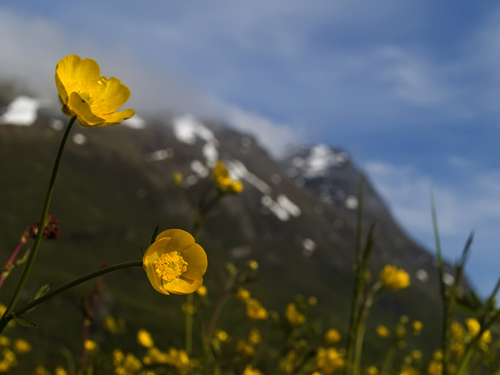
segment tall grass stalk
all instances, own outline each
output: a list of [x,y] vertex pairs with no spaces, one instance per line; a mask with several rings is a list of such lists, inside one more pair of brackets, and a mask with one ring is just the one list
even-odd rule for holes
[[[21,279],[9,304],[4,315],[4,317],[9,315],[14,310],[21,293],[26,283],[36,258],[43,235],[46,219],[48,214],[53,193],[58,170],[64,148],[71,129],[76,120],[76,116],[72,116],[67,126],[60,144],[52,172],[44,204],[42,210],[39,226],[34,245],[29,257]],[[3,316],[0,322],[0,334],[5,327]]]

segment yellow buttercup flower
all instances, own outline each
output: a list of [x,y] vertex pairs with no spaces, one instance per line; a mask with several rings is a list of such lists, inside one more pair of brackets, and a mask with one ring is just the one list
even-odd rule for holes
[[423,323],[417,320],[412,323],[412,326],[414,334],[416,335],[420,334],[423,328]]
[[268,313],[267,311],[257,299],[251,298],[246,301],[246,311],[247,315],[250,319],[257,320],[264,320],[268,318]]
[[31,344],[27,341],[23,339],[17,339],[14,341],[14,345],[13,347],[15,352],[19,354],[22,354],[30,352],[32,348]]
[[207,287],[203,285],[198,288],[197,293],[200,297],[206,297],[206,296],[208,292],[207,288],[205,288]]
[[201,246],[196,243],[193,237],[188,232],[177,229],[170,229],[160,233],[146,251],[143,258],[143,266],[152,285],[158,292],[165,294],[188,294],[194,292],[201,286],[207,267],[207,257],[205,252]]
[[236,351],[241,355],[244,357],[250,357],[254,355],[255,355],[255,348],[249,343],[242,339],[240,339],[237,344]]
[[403,270],[391,265],[386,265],[380,274],[380,280],[386,287],[395,291],[406,288],[410,285],[410,281],[409,274]]
[[257,369],[254,369],[251,365],[247,365],[244,370],[244,371],[242,375],[262,375],[262,372]]
[[237,194],[241,193],[243,189],[243,185],[241,181],[233,180],[231,177],[222,160],[219,159],[216,164],[213,170],[213,175],[216,182],[219,190],[224,193],[228,193]]
[[303,324],[305,321],[305,316],[299,312],[295,304],[294,303],[290,303],[289,305],[288,303],[285,313],[285,315],[287,319],[291,325],[296,326]]
[[345,361],[343,357],[336,349],[332,348],[327,349],[321,348],[318,351],[316,358],[316,365],[320,371],[326,374],[333,374],[337,370],[345,366]]
[[387,327],[386,327],[382,325],[378,325],[376,328],[376,332],[379,337],[386,338],[388,337],[390,333]]
[[116,334],[120,332],[120,329],[115,319],[110,315],[109,315],[105,318],[104,323],[104,325],[106,329],[109,333]]
[[260,343],[262,338],[261,339],[261,334],[259,330],[254,328],[255,329],[251,329],[248,336],[248,343],[251,345],[256,345]]
[[334,345],[338,343],[341,339],[341,336],[339,332],[335,329],[330,329],[324,334],[323,339],[323,341],[328,345]]
[[247,266],[249,269],[254,271],[258,269],[258,265],[259,266],[257,261],[253,260],[249,260],[247,263]]
[[243,288],[240,288],[237,290],[236,297],[239,301],[243,302],[247,301],[250,297],[251,295],[249,291],[247,289]]
[[76,116],[82,126],[105,126],[116,125],[127,119],[131,118],[136,112],[132,109],[116,112],[130,98],[130,90],[116,78],[108,78],[100,75],[100,68],[96,61],[88,58],[83,59],[75,55],[69,55],[59,61],[56,67],[55,80],[60,99],[63,105],[63,112],[70,116]]
[[479,333],[480,329],[480,323],[474,318],[470,318],[466,320],[466,324],[469,332],[472,337],[476,336]]
[[226,331],[219,329],[217,329],[214,334],[217,340],[223,343],[230,341],[230,338]]
[[140,329],[137,334],[137,340],[139,344],[147,348],[150,348],[154,346],[154,342],[149,332],[144,329]]
[[84,345],[85,349],[89,352],[93,352],[97,348],[98,344],[95,341],[87,339],[86,341],[85,339]]

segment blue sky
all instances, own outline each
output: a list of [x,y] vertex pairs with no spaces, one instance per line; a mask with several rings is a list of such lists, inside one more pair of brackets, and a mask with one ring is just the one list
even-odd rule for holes
[[53,74],[55,62],[68,53],[91,57],[100,63],[103,73],[110,72],[123,80],[132,90],[131,106],[143,112],[162,109],[178,109],[226,119],[242,129],[252,129],[263,143],[279,154],[287,144],[298,142],[321,142],[345,148],[366,171],[408,233],[432,250],[433,242],[429,208],[429,189],[433,187],[436,197],[445,255],[451,259],[457,258],[470,230],[477,232],[468,274],[483,294],[487,293],[500,275],[500,233],[500,164],[498,160],[500,135],[500,5],[496,1],[353,0],[274,0],[153,1],[141,3],[134,1],[80,2],[3,0],[0,7],[0,76],[24,78],[49,99],[54,99]]

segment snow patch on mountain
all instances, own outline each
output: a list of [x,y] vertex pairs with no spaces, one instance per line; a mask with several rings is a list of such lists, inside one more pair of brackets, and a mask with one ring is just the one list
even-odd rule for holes
[[342,151],[335,151],[325,145],[317,145],[310,149],[307,156],[305,157],[298,156],[292,159],[292,167],[288,171],[291,177],[300,176],[304,178],[313,178],[325,176],[331,167],[340,167],[349,159],[348,154]]
[[203,178],[209,175],[209,170],[202,162],[198,160],[195,160],[191,162],[190,166],[192,171],[195,172],[198,177]]
[[282,207],[292,215],[292,216],[297,217],[301,215],[301,211],[300,208],[291,201],[285,196],[285,195],[281,194],[277,197],[277,201],[280,205]]
[[144,129],[146,125],[146,121],[142,118],[136,115],[131,118],[124,121],[123,124],[124,125],[131,128],[136,129]]
[[316,244],[312,239],[308,238],[304,238],[302,241],[303,254],[308,257],[312,255],[312,254],[316,249]]
[[23,126],[30,126],[34,123],[37,118],[37,112],[41,105],[39,100],[26,96],[20,96],[15,99],[7,106],[7,110],[0,118],[0,123]]
[[78,145],[85,145],[87,142],[87,137],[84,135],[80,133],[77,133],[72,136],[72,138],[73,142]]
[[239,160],[233,159],[225,163],[229,173],[233,179],[241,180],[245,180],[264,194],[268,195],[272,192],[272,188],[267,184],[249,171],[243,163]]
[[150,162],[159,161],[167,159],[173,156],[174,155],[174,151],[169,148],[165,148],[167,149],[162,149],[154,151],[150,153],[147,153],[144,157],[145,161]]
[[282,221],[288,221],[292,217],[296,217],[300,216],[301,212],[299,208],[284,195],[279,195],[276,201],[272,199],[269,195],[264,195],[261,199],[261,203],[271,211],[276,217]]
[[173,122],[174,128],[174,134],[178,141],[185,144],[194,145],[198,139],[205,141],[205,144],[202,150],[205,157],[207,166],[213,167],[219,157],[218,149],[219,143],[211,130],[210,130],[200,122],[192,115],[183,115],[183,116],[175,118]]

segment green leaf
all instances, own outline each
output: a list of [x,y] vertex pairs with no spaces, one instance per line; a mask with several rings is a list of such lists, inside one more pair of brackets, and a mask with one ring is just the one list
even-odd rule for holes
[[151,238],[151,243],[152,245],[155,241],[156,237],[157,236],[159,227],[157,226],[153,233],[152,237]]
[[14,315],[13,317],[17,324],[18,324],[21,326],[32,328],[38,328],[37,324],[34,323],[27,320],[23,317],[18,315]]
[[[35,294],[32,298],[31,297],[30,303],[38,299],[43,296],[50,291],[50,289],[52,285],[51,283],[47,283],[49,284],[44,284]],[[25,312],[26,313],[33,311],[36,306],[35,306]]]
[[44,295],[48,292],[49,292],[52,285],[51,283],[47,283],[49,284],[44,284],[35,294],[30,301],[31,302],[32,302],[38,299]]

